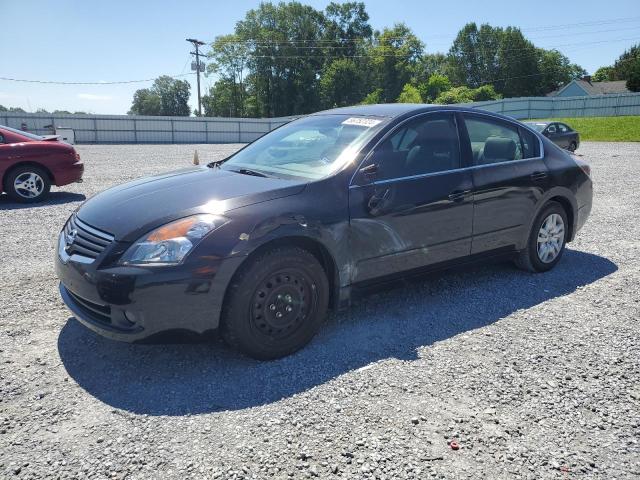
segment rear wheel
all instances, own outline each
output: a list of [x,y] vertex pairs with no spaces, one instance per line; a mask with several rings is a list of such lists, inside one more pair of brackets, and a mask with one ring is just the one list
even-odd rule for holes
[[229,288],[223,311],[221,333],[227,343],[254,358],[264,360],[279,358],[295,352],[309,342],[318,330],[325,318],[328,306],[329,290],[327,277],[323,268],[314,256],[305,250],[295,247],[282,247],[272,249],[255,258],[237,274]]
[[549,202],[537,216],[529,236],[526,248],[519,253],[516,264],[519,268],[533,272],[542,272],[550,270],[560,261],[565,248],[568,231],[567,215],[563,207],[558,202]]
[[51,184],[48,174],[41,168],[29,165],[25,165],[12,170],[8,175],[5,182],[4,189],[13,200],[23,203],[32,203],[42,201],[48,194],[50,190]]

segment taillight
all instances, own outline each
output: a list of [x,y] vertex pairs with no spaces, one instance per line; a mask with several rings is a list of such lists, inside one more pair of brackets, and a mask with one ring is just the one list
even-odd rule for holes
[[575,156],[572,155],[573,160],[574,160],[581,170],[589,177],[591,177],[591,168],[589,164],[580,159]]
[[76,161],[80,162],[78,161],[80,161],[80,157],[79,153],[75,152],[75,157]]

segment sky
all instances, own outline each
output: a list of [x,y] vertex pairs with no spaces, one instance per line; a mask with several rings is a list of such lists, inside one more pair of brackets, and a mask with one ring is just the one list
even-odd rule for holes
[[[260,2],[247,0],[219,1],[108,0],[104,1],[59,0],[55,2],[32,0],[0,0],[0,77],[47,81],[76,82],[104,82],[149,79],[165,74],[177,75],[190,73],[191,47],[184,38],[196,38],[209,43],[218,35],[231,33],[237,21],[243,18],[247,10],[257,7]],[[489,23],[495,26],[518,26],[536,46],[558,49],[592,74],[600,66],[612,64],[623,51],[640,40],[640,2],[636,0],[581,1],[541,0],[530,1],[498,0],[467,1],[373,0],[365,2],[373,29],[379,29],[397,22],[405,22],[426,45],[426,52],[446,52],[459,29],[468,22]],[[110,114],[124,114],[129,110],[135,90],[151,86],[151,81],[121,85],[61,85],[28,83],[0,80],[0,104],[34,111],[39,108]],[[187,75],[192,85],[191,106],[197,105],[195,75]],[[301,1],[322,10],[329,1]],[[210,77],[203,79],[203,95],[215,79]]]

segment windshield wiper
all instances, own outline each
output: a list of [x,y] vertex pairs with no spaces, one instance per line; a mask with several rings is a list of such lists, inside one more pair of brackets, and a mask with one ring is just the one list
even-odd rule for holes
[[266,174],[258,171],[245,168],[240,168],[236,170],[229,170],[231,171],[242,174],[247,175],[249,175],[261,177],[268,177],[270,176]]
[[219,168],[222,163],[227,160],[227,158],[229,157],[218,160],[215,160],[207,164],[207,167],[212,168]]

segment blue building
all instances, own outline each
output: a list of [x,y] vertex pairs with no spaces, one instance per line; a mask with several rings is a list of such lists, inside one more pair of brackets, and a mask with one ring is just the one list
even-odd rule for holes
[[627,89],[625,80],[617,81],[592,82],[590,76],[586,76],[581,79],[573,80],[559,89],[548,94],[547,96],[562,97],[590,96],[611,94],[632,93]]

